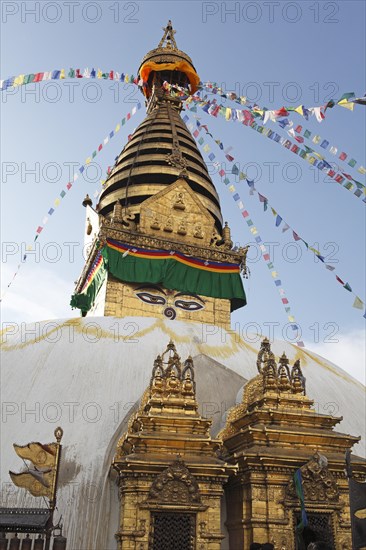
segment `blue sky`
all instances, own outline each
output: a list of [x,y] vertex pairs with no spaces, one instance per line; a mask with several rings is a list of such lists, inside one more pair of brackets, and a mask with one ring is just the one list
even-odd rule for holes
[[[172,18],[178,46],[191,56],[202,81],[212,80],[273,110],[285,105],[321,106],[331,97],[338,98],[345,92],[365,93],[365,4],[361,2],[119,2],[106,0],[101,2],[2,2],[1,78],[26,73],[89,67],[135,74],[144,54],[158,44],[168,18]],[[19,262],[23,245],[33,241],[35,230],[69,179],[70,163],[82,163],[141,97],[134,86],[97,81],[98,89],[87,89],[88,80],[62,82],[52,88],[46,83],[3,94],[1,105],[1,128],[2,186],[1,190],[2,288],[7,284]],[[300,158],[243,125],[197,113],[215,136],[227,146],[233,146],[233,155],[243,168],[252,162],[248,175],[260,175],[255,185],[298,234],[326,255],[331,253],[337,273],[365,301],[365,204],[335,182],[324,181],[324,176]],[[299,260],[294,262],[286,258],[286,252],[296,251],[289,231],[283,234],[275,226],[272,214],[264,212],[257,198],[249,196],[247,184],[238,181],[237,187],[264,241],[273,245],[274,261],[306,345],[335,361],[359,378],[363,378],[364,319],[362,311],[352,308],[353,298],[303,246],[298,247]],[[145,116],[142,108],[95,159],[100,168],[90,172],[88,180],[80,178],[58,208],[39,239],[41,254],[38,262],[30,256],[2,303],[2,322],[15,322],[75,316],[67,304],[83,265],[81,250],[85,211],[80,204],[86,193],[93,194],[98,187],[99,178],[124,146],[128,136]],[[264,261],[250,261],[251,277],[245,284],[249,305],[233,315],[233,324],[244,336],[259,327],[264,335],[286,338],[287,319],[276,289]],[[357,104],[352,112],[337,106],[328,112],[320,125],[313,116],[309,122],[293,113],[292,121],[305,126],[365,165],[365,108]],[[254,241],[232,198],[219,179],[213,176],[221,201],[224,218],[230,224],[234,241],[244,244]],[[63,243],[75,243],[75,258],[70,257],[70,246]],[[365,177],[353,170],[355,178],[365,184]],[[99,93],[96,101],[85,99],[94,93]],[[254,258],[258,254],[253,246],[249,257]],[[269,165],[274,167],[271,182]],[[36,175],[26,171],[36,169]]]

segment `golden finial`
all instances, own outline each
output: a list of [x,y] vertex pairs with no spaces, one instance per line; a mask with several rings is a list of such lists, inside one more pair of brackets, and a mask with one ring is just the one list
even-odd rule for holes
[[90,206],[91,208],[92,204],[93,204],[91,199],[89,195],[87,193],[86,196],[83,201],[82,204],[85,207]]
[[171,20],[169,20],[166,27],[163,27],[164,34],[158,45],[159,48],[164,47],[164,43],[166,42],[165,47],[171,49],[178,49],[177,46],[174,36],[177,32],[173,29]]
[[54,433],[57,443],[61,443],[60,442],[63,436],[63,429],[61,427],[57,427],[54,432]]
[[289,366],[288,368],[289,361],[285,353],[285,351],[282,356],[281,356],[279,360],[278,377],[278,385],[280,389],[281,390],[286,391],[290,389],[291,388],[290,377]]

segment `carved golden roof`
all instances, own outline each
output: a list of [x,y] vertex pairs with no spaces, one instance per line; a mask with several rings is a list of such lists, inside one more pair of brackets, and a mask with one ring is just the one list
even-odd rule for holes
[[172,341],[170,341],[165,352],[155,359],[149,386],[145,392],[141,401],[138,412],[130,418],[127,431],[118,442],[116,455],[113,464],[117,469],[122,469],[124,464],[138,463],[142,469],[151,468],[152,464],[168,463],[175,457],[180,456],[194,468],[200,468],[204,463],[207,475],[218,475],[218,467],[223,472],[226,468],[217,453],[221,446],[220,442],[210,437],[210,429],[212,421],[201,416],[198,411],[193,361],[191,357],[182,362]]
[[283,353],[277,364],[268,339],[264,339],[258,355],[257,366],[259,374],[247,383],[244,388],[242,402],[229,411],[227,421],[225,426],[218,436],[222,438],[226,447],[236,456],[247,453],[248,449],[255,454],[259,449],[270,446],[269,453],[274,453],[273,449],[285,455],[296,450],[310,448],[314,449],[319,448],[325,449],[329,453],[344,452],[361,438],[343,434],[333,431],[335,425],[341,421],[343,417],[334,417],[330,415],[318,414],[313,407],[314,402],[306,394],[305,378],[300,367],[300,360],[296,361],[290,370],[288,358]]

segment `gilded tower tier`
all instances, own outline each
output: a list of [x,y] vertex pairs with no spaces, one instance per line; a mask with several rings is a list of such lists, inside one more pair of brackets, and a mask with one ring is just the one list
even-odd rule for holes
[[107,180],[99,202],[99,213],[107,218],[113,216],[113,207],[119,200],[122,205],[123,209],[136,216],[135,220],[138,224],[141,204],[148,198],[157,194],[175,182],[179,176],[184,177],[189,187],[199,199],[206,210],[211,214],[215,221],[215,229],[219,235],[222,231],[222,219],[219,198],[208,172],[205,164],[195,142],[180,115],[181,103],[173,101],[166,92],[160,91],[152,99],[154,107],[136,130],[120,155]]

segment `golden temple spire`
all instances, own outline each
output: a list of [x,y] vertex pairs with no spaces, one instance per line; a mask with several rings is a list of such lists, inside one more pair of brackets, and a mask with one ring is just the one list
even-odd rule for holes
[[[95,210],[96,218],[91,227],[99,227],[92,248],[72,299],[72,306],[81,308],[83,315],[100,311],[109,316],[139,315],[186,319],[230,326],[230,312],[246,303],[244,290],[239,279],[241,270],[246,270],[245,259],[247,248],[234,249],[229,226],[223,224],[219,196],[194,138],[181,116],[184,98],[195,91],[200,80],[191,58],[177,47],[174,36],[175,32],[169,20],[159,45],[145,55],[139,69],[139,83],[146,98],[147,116],[132,134],[108,175]],[[161,297],[151,297],[150,290],[141,292],[140,284],[154,282],[148,278],[143,280],[136,272],[126,277],[126,269],[131,269],[133,263],[131,245],[142,250],[160,250],[184,254],[197,259],[192,268],[204,271],[208,284],[200,288],[193,278],[190,285],[159,279],[162,286],[153,292],[163,292]],[[117,271],[97,256],[101,248],[108,255],[113,241],[128,247],[122,253],[124,259]],[[188,300],[173,299],[172,291],[188,293],[199,301],[189,310]],[[210,282],[218,274],[223,276],[222,280],[237,279],[235,284],[216,285]],[[89,275],[94,278],[97,294],[89,288]],[[106,278],[106,292],[95,298]],[[89,207],[88,215],[93,216],[90,206],[90,198],[86,197],[83,204]],[[93,231],[86,223],[86,234]],[[145,252],[141,252],[143,262],[147,259]],[[178,270],[174,267],[174,278],[178,277]]]

